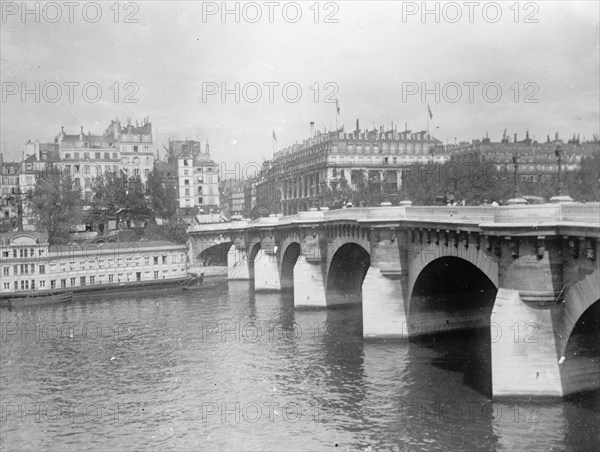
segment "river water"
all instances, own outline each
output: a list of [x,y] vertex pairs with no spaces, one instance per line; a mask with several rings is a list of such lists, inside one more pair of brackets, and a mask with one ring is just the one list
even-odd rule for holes
[[516,400],[496,403],[466,383],[463,367],[470,355],[461,337],[448,337],[441,341],[387,341],[362,342],[360,308],[295,312],[291,295],[275,293],[253,293],[247,282],[221,282],[203,292],[162,291],[147,295],[115,295],[99,300],[0,312],[2,323],[0,364],[2,416],[0,427],[1,450],[338,450],[342,451],[429,450],[599,450],[600,409],[597,395],[566,401]]

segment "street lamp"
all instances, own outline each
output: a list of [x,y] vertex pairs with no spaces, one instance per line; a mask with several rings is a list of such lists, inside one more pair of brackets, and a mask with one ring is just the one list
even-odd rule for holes
[[555,150],[555,154],[557,159],[557,195],[550,198],[550,202],[555,203],[569,202],[573,202],[573,200],[566,192],[563,186],[563,183],[561,175],[562,171],[562,158],[564,151],[560,145],[558,145]]
[[518,205],[527,204],[527,202],[522,196],[520,192],[519,183],[518,167],[519,165],[519,155],[515,152],[512,157],[513,164],[514,168],[514,187],[515,193],[514,197],[508,200],[506,204],[513,205]]
[[519,157],[518,153],[515,152],[512,157],[513,161],[514,169],[514,178],[515,194],[515,198],[520,198],[521,196],[519,184],[519,177],[518,173],[519,163]]

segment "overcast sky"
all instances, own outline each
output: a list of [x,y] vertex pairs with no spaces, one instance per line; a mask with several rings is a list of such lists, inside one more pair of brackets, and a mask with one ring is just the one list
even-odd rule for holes
[[[100,3],[100,11],[82,1],[74,9],[71,23],[68,6],[61,2],[40,9],[39,24],[33,14],[21,17],[21,4],[2,1],[1,50],[2,105],[0,139],[6,160],[20,158],[26,140],[52,141],[63,125],[67,133],[103,132],[113,118],[139,120],[149,115],[161,148],[168,138],[208,140],[214,160],[235,163],[259,162],[273,154],[273,129],[277,138],[275,150],[308,137],[310,120],[319,129],[336,127],[336,107],[324,100],[339,99],[340,115],[337,123],[352,131],[358,117],[361,129],[394,123],[415,131],[427,129],[427,103],[433,115],[429,125],[431,133],[445,143],[483,137],[487,131],[493,140],[500,140],[503,130],[522,139],[526,129],[540,141],[558,130],[563,138],[576,133],[589,138],[599,130],[599,2],[528,2],[511,9],[512,2],[499,2],[500,9],[483,1],[474,7],[471,23],[468,5],[439,3],[439,23],[433,13],[422,18],[420,2],[321,2],[317,8],[302,2],[299,9],[285,1],[274,6],[271,24],[268,5],[261,1],[251,5],[239,4],[239,24],[232,13],[223,19],[220,13],[203,16],[203,8],[221,8],[221,2],[138,2],[120,5],[117,22],[113,2]],[[241,84],[239,104],[231,93],[222,101],[220,93],[209,95],[208,89],[227,87],[235,92],[235,82]],[[38,82],[40,94],[39,103],[31,93],[23,101],[20,90],[23,86],[34,91]],[[431,91],[423,102],[420,91],[423,86]],[[71,100],[67,83],[76,83]],[[257,100],[256,84],[262,87],[262,96]],[[88,88],[86,101],[81,88],[88,82]],[[259,6],[262,17],[252,24]],[[123,102],[127,94],[138,103]],[[138,23],[124,23],[127,15]],[[268,83],[274,88],[271,102]],[[55,83],[62,87],[62,94],[57,93]],[[62,16],[55,20],[59,6]],[[98,96],[94,86],[103,89]],[[101,18],[92,23],[99,11]],[[299,10],[302,16],[294,23]]]

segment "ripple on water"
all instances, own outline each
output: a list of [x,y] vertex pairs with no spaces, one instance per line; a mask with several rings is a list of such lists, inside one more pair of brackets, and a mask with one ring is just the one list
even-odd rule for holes
[[[19,414],[5,416],[0,424],[0,446],[6,450],[58,449],[63,450],[361,450],[550,450],[573,449],[575,444],[591,450],[599,443],[592,428],[600,422],[597,407],[573,401],[519,406],[521,416],[515,421],[515,405],[493,402],[465,382],[461,369],[468,365],[468,355],[462,352],[460,339],[445,346],[403,342],[362,342],[361,308],[330,311],[295,311],[289,295],[250,293],[247,283],[229,283],[199,294],[165,292],[140,296],[113,296],[106,299],[2,313],[4,323],[58,325],[72,321],[72,337],[36,336],[4,336],[0,353],[0,373],[3,403],[15,407],[25,404],[29,412],[23,420]],[[37,423],[34,415],[36,402],[48,410]],[[51,410],[59,405],[68,415],[53,416]]]

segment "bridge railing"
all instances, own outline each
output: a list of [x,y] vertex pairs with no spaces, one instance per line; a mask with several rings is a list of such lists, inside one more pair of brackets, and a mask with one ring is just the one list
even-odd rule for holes
[[301,212],[294,216],[280,217],[264,217],[249,222],[245,221],[239,221],[228,223],[209,224],[190,226],[187,232],[198,233],[225,232],[235,230],[317,222],[327,222],[339,220],[375,220],[379,221],[426,220],[454,223],[458,221],[478,223],[496,223],[500,224],[513,223],[532,224],[565,222],[582,223],[600,226],[600,203],[571,203],[563,204],[518,205],[497,207],[487,206],[402,206],[386,207],[352,208],[329,211],[315,211]]

